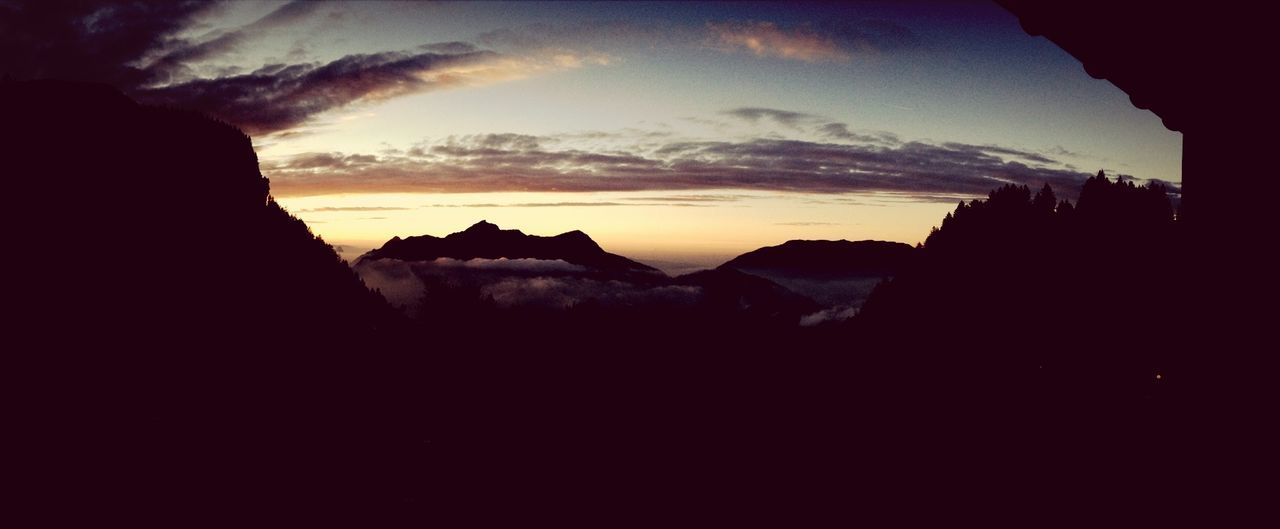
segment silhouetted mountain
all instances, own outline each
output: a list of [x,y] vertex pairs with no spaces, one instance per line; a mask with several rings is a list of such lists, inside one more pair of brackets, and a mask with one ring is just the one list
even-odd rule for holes
[[813,278],[830,277],[882,277],[891,276],[903,268],[913,254],[913,248],[908,244],[879,241],[868,241],[791,240],[781,245],[762,248],[745,253],[725,263],[720,267],[750,272],[765,271],[771,274]]
[[792,240],[781,245],[761,248],[741,255],[723,264],[719,268],[737,270],[768,279],[812,299],[833,310],[830,315],[838,319],[851,316],[863,303],[878,283],[905,268],[915,253],[915,249],[906,244],[880,241],[858,241]]
[[440,238],[428,235],[410,237],[403,239],[396,237],[388,241],[381,247],[365,254],[359,259],[396,259],[404,261],[428,261],[440,258],[450,258],[462,260],[477,259],[530,259],[559,260],[603,271],[624,272],[634,271],[657,272],[654,268],[605,251],[586,234],[577,230],[550,237],[527,235],[518,230],[504,230],[493,224],[482,220],[466,230]]

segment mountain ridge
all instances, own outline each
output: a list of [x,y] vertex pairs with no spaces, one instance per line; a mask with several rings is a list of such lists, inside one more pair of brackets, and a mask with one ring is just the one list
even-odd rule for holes
[[372,259],[396,259],[404,261],[430,261],[441,258],[450,258],[462,260],[481,259],[559,259],[569,263],[603,271],[661,273],[657,269],[622,256],[604,251],[597,243],[581,230],[574,230],[553,236],[528,235],[517,229],[501,229],[497,225],[482,220],[464,230],[441,237],[422,235],[403,238],[395,236],[382,246],[366,253],[358,258],[355,264]]
[[849,241],[845,240],[788,240],[780,245],[762,247],[742,254],[719,266],[742,271],[765,270],[797,275],[850,276],[874,277],[892,275],[903,267],[914,253],[914,248],[904,243],[874,240]]

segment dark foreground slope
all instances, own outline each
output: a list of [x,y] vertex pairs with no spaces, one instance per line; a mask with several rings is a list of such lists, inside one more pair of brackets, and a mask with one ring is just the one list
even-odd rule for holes
[[974,377],[984,377],[995,383],[1017,383],[1072,399],[1140,399],[1157,395],[1186,374],[1176,323],[1188,307],[1182,287],[1186,270],[1179,226],[1165,188],[1109,181],[1101,173],[1084,184],[1077,204],[1059,203],[1048,186],[1034,196],[1028,188],[1008,186],[992,192],[987,199],[960,205],[925,241],[920,260],[873,293],[858,321],[866,334],[929,331],[917,337],[921,351]]
[[[368,290],[326,244],[271,200],[248,137],[229,125],[183,111],[140,106],[107,86],[44,81],[0,84],[8,204],[0,213],[6,246],[7,370],[23,397],[15,400],[25,447],[15,453],[33,472],[20,475],[24,492],[41,498],[122,510],[193,509],[215,498],[227,505],[248,506],[340,492],[349,498],[363,493],[339,485],[370,473],[332,455],[339,446],[357,448],[382,428],[377,421],[390,397],[368,381],[377,362],[360,349],[397,328],[399,317],[374,293]],[[376,454],[364,464],[379,467]]]

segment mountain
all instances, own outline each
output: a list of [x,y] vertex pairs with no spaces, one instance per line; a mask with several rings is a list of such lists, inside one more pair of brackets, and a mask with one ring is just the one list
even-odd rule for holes
[[465,230],[441,238],[427,235],[404,238],[394,237],[379,248],[371,251],[360,257],[357,262],[376,259],[395,259],[403,261],[430,261],[441,258],[464,260],[479,259],[525,259],[558,260],[600,271],[617,272],[646,272],[659,273],[656,269],[615,254],[606,252],[585,233],[575,230],[550,237],[527,235],[518,230],[504,230],[493,224],[482,220]]
[[574,309],[568,318],[602,318],[615,318],[623,322],[645,321],[654,326],[671,324],[673,319],[725,321],[747,319],[794,325],[802,316],[821,310],[823,306],[772,281],[731,269],[709,270],[672,278],[653,268],[605,251],[586,234],[577,230],[552,237],[532,236],[517,230],[505,230],[483,220],[464,231],[441,237],[428,236],[397,237],[360,257],[353,267],[358,274],[411,316],[439,321],[447,319],[464,328],[470,324],[463,315],[472,310],[475,322],[505,317],[492,309],[555,311]]
[[851,315],[863,304],[878,283],[904,269],[916,254],[915,249],[907,244],[881,241],[866,241],[792,240],[780,245],[761,248],[741,255],[721,265],[719,269],[740,271],[768,279],[831,308],[838,308]]
[[901,270],[912,256],[914,249],[908,244],[869,240],[852,242],[845,240],[790,240],[781,245],[761,248],[741,255],[725,263],[720,267],[745,271],[768,271],[772,274],[811,277],[879,277],[890,276]]

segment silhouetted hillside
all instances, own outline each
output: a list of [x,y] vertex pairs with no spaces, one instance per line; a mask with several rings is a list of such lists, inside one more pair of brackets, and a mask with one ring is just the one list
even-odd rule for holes
[[879,241],[862,241],[792,240],[780,245],[761,248],[741,255],[725,263],[721,267],[746,271],[759,270],[777,274],[817,278],[824,277],[880,277],[891,276],[904,267],[912,256],[913,248],[908,244]]
[[1185,271],[1180,264],[1179,229],[1165,189],[1160,185],[1135,186],[1132,182],[1111,182],[1101,173],[1085,183],[1078,203],[1059,202],[1048,185],[1033,196],[1029,188],[1008,186],[993,191],[987,199],[962,204],[927,237],[919,261],[874,292],[856,322],[858,331],[881,336],[914,335],[914,350],[970,377],[998,381],[997,388],[1017,383],[1062,398],[1140,397],[1156,394],[1184,368],[1175,354],[1176,322],[1184,307],[1178,286]]
[[881,281],[904,269],[915,254],[915,250],[907,244],[878,241],[828,241],[792,240],[781,245],[762,248],[741,255],[723,264],[720,268],[737,270],[769,279],[795,292],[816,300],[829,310],[806,321],[806,325],[844,319],[852,316]]
[[[330,458],[337,446],[359,447],[364,435],[379,436],[388,395],[367,379],[377,361],[356,348],[395,333],[400,317],[362,283],[326,244],[271,199],[249,138],[232,126],[186,111],[138,105],[108,86],[52,81],[0,83],[10,204],[0,214],[10,252],[8,301],[14,308],[5,324],[24,366],[14,368],[31,388],[22,411],[35,438],[23,457],[39,468],[23,489],[71,494],[66,484],[100,491],[95,495],[115,509],[140,509],[139,501],[174,509],[215,496],[240,506],[330,494],[343,480],[366,480],[354,460]],[[333,429],[367,430],[358,438]],[[367,493],[341,488],[347,496]],[[331,462],[317,469],[318,457]]]
[[[0,89],[0,104],[5,105],[8,145],[21,169],[14,172],[15,195],[28,198],[5,212],[10,238],[31,263],[24,284],[35,303],[56,302],[59,307],[98,314],[93,318],[74,321],[134,339],[181,341],[216,328],[211,339],[293,335],[291,340],[312,340],[308,333],[330,321],[354,332],[372,332],[387,324],[382,302],[362,285],[327,245],[270,199],[268,181],[258,172],[256,156],[249,138],[230,125],[184,111],[137,105],[108,86],[50,81],[6,83]],[[190,347],[209,347],[207,340],[183,344]]]

